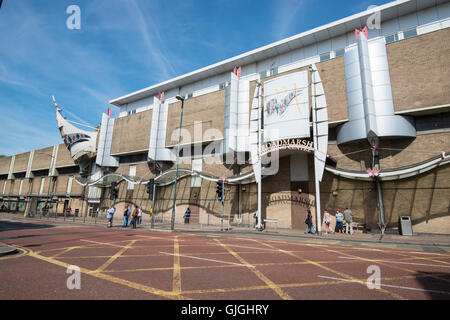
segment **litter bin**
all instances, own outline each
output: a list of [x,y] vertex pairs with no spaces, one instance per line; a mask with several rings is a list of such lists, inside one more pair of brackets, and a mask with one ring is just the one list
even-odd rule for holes
[[402,216],[398,219],[400,219],[399,224],[400,224],[399,229],[401,235],[407,236],[411,236],[413,235],[412,230],[411,216]]

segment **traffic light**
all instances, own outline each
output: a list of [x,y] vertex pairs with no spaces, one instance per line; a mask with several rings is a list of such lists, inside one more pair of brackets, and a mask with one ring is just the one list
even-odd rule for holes
[[116,187],[116,182],[112,182],[111,184],[110,191],[110,200],[114,200],[118,198],[119,194],[119,189],[120,188]]
[[154,182],[154,179],[150,179],[148,183],[147,184],[146,191],[149,195],[149,199],[153,199]]
[[115,191],[114,193],[116,186],[116,182],[112,182],[111,184],[110,191],[110,200],[114,200],[115,198]]
[[223,189],[224,181],[222,180],[218,180],[217,183],[217,191],[216,189],[217,196],[217,200],[219,201],[223,201]]

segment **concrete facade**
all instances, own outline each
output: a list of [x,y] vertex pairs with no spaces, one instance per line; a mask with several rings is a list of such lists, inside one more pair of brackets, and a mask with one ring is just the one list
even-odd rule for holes
[[[220,150],[212,154],[181,156],[180,168],[199,171],[212,177],[234,177],[253,171],[248,145],[250,138],[243,139],[242,152],[233,151],[224,137],[227,129],[237,136],[250,136],[251,109],[256,83],[261,82],[263,94],[266,81],[299,71],[308,71],[312,64],[316,64],[323,86],[327,106],[329,135],[327,167],[365,174],[374,164],[372,149],[367,140],[338,144],[336,140],[336,128],[347,122],[349,118],[345,63],[343,56],[336,56],[339,50],[355,48],[354,29],[347,28],[365,15],[343,20],[281,42],[232,59],[238,63],[242,62],[242,78],[234,83],[227,61],[110,101],[120,108],[120,117],[115,119],[110,154],[118,160],[118,167],[99,168],[102,175],[113,173],[138,177],[142,182],[160,175],[156,164],[165,172],[174,169],[181,103],[174,97],[179,94],[185,97],[182,129],[191,140],[182,140],[181,145],[194,148],[194,143],[205,146],[214,141],[220,142]],[[450,124],[437,118],[447,119],[450,111],[450,5],[436,2],[434,6],[416,8],[407,14],[402,14],[402,5],[393,3],[382,7],[392,13],[388,20],[382,22],[384,29],[370,31],[368,42],[385,40],[395,115],[407,115],[413,118],[418,136],[409,138],[389,137],[380,139],[377,149],[379,170],[388,172],[413,167],[448,153],[450,149]],[[113,203],[109,198],[109,187],[102,186],[101,197],[94,202],[88,195],[88,187],[81,185],[74,163],[64,144],[0,159],[0,201],[19,204],[21,197],[39,197],[39,202],[52,199],[55,211],[63,210],[69,205],[84,215],[97,207],[105,209]],[[411,216],[414,232],[450,234],[450,185],[450,170],[448,161],[442,165],[407,177],[381,181],[381,193],[387,229],[396,229],[400,215]],[[277,174],[262,179],[262,219],[277,219],[279,228],[304,229],[307,208],[317,217],[313,153],[300,151],[280,152]],[[234,225],[252,225],[258,202],[257,184],[253,182],[226,184],[224,208],[216,198],[216,181],[187,176],[177,181],[176,223],[183,223],[183,212],[189,206],[193,212],[191,222],[220,226],[224,219]],[[325,171],[320,187],[321,212],[326,208],[333,212],[351,207],[356,222],[363,224],[367,230],[379,230],[376,179],[350,179]],[[145,184],[133,184],[122,180],[119,184],[119,198],[115,201],[119,213],[129,203],[142,206],[147,214],[152,207],[159,221],[170,222],[173,199],[173,183],[157,185],[154,204],[148,197]],[[164,132],[163,142],[154,144],[173,156],[170,160],[147,157],[152,132],[159,133]],[[411,16],[417,17],[415,26],[417,35],[406,39],[404,21],[410,21]],[[158,91],[167,91],[163,106],[158,105]],[[50,172],[51,157],[45,155],[55,153],[55,173]],[[389,43],[385,37],[395,33],[400,40]],[[306,160],[301,166],[295,166],[298,154]],[[238,91],[238,98],[232,102],[231,89]],[[330,52],[329,60],[321,57],[323,52]],[[310,102],[314,98],[309,87]],[[232,162],[223,162],[230,155]],[[22,174],[31,170],[30,177]],[[234,157],[245,161],[233,161]]]

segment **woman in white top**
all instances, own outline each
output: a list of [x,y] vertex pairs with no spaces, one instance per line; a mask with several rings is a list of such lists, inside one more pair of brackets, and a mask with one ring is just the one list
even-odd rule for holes
[[330,214],[328,211],[328,209],[325,209],[324,212],[324,218],[325,230],[325,234],[328,234],[328,231],[330,231],[330,233],[334,233],[335,232],[331,229],[330,224],[331,221]]
[[140,206],[138,209],[138,223],[141,224],[142,222],[142,209]]

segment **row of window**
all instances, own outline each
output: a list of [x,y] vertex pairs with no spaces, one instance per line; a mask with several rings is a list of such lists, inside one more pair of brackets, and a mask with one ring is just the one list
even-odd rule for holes
[[[393,34],[385,36],[385,38],[386,44],[387,44],[400,40],[400,34],[402,33],[396,33],[394,34]],[[417,28],[416,28],[405,31],[403,31],[403,39],[405,39],[416,36],[418,35],[417,30]]]
[[[56,169],[58,175],[73,175],[78,174],[80,170],[78,166],[72,166],[68,167],[60,168]],[[40,170],[32,171],[33,178],[34,177],[45,177],[49,175],[49,170],[47,169],[42,169],[44,170]],[[13,174],[14,179],[25,179],[26,177],[26,172],[19,172]],[[8,174],[2,174],[4,175],[0,175],[0,180],[7,180],[8,178]]]
[[[336,58],[344,55],[345,53],[345,48],[341,48],[336,50],[320,54],[320,62],[328,60],[332,58],[332,53],[334,52],[334,58]],[[397,33],[385,36],[386,45],[387,44],[400,40],[400,36],[401,32]],[[405,31],[403,31],[403,39],[405,39],[416,36],[418,35],[417,30],[417,28],[416,28]]]
[[[415,127],[417,132],[423,132],[437,130],[450,130],[450,112],[445,113],[441,113],[433,115],[429,115],[419,116],[414,117]],[[336,127],[329,127],[328,133],[328,137],[329,141],[337,141],[337,131]]]
[[[403,35],[403,39],[405,39],[416,36],[418,35],[417,28],[412,29],[401,32],[399,32],[389,35],[385,36],[386,45],[387,44],[400,40],[401,40],[401,34]],[[329,52],[323,53],[319,55],[320,62],[344,56],[345,52],[345,48],[340,48]],[[260,71],[259,75],[261,79],[278,74],[278,67],[273,67],[268,70]],[[224,82],[219,84],[219,90],[225,89],[229,84],[229,82]],[[193,97],[193,93],[188,93],[184,98],[188,99]],[[136,110],[131,110],[127,112],[128,116],[136,113]]]

